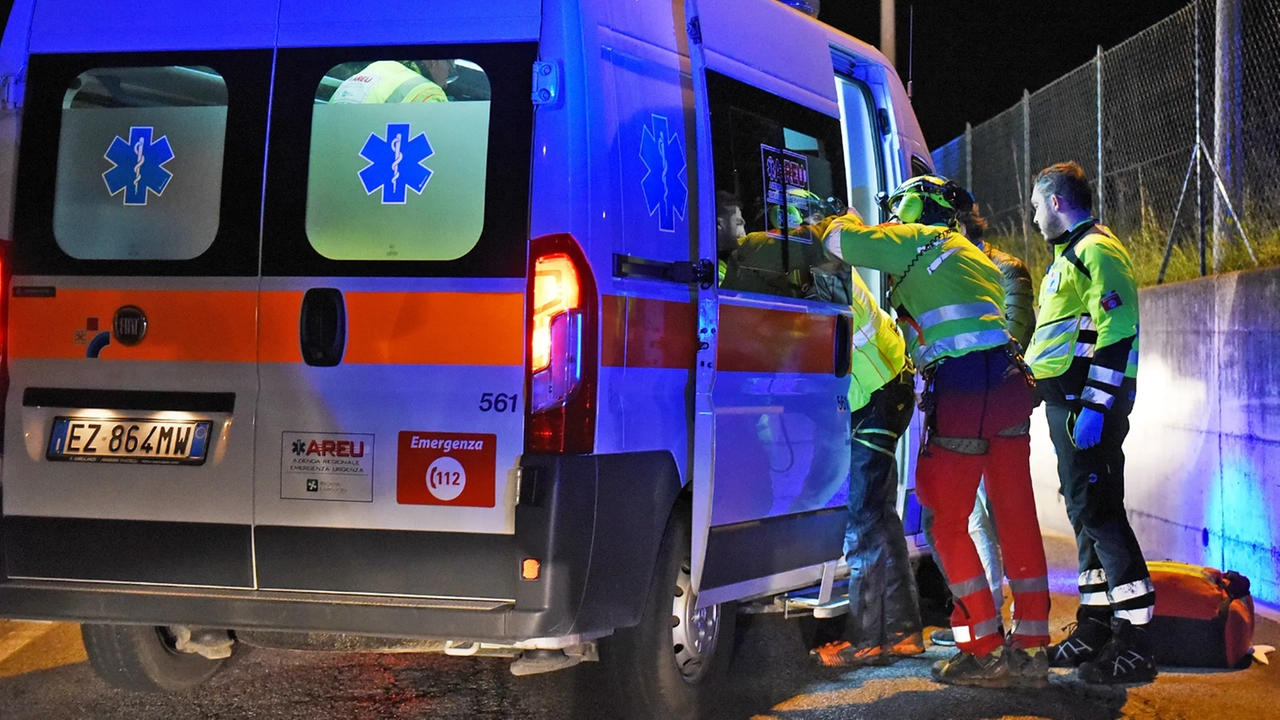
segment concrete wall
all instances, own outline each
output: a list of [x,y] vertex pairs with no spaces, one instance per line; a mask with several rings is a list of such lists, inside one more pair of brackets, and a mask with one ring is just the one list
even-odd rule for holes
[[[1254,597],[1272,603],[1280,602],[1280,268],[1269,268],[1144,289],[1141,293],[1141,348],[1137,401],[1131,418],[1132,428],[1125,444],[1127,507],[1147,559],[1170,559],[1236,570],[1251,578]],[[1058,490],[1055,459],[1041,410],[1033,423],[1032,471],[1042,525],[1046,531],[1072,533]]]

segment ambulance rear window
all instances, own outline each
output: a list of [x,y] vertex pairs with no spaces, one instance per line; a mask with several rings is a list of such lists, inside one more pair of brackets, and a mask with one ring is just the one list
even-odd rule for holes
[[479,241],[484,223],[491,87],[481,66],[462,58],[347,61],[328,70],[317,88],[312,116],[307,186],[306,233],[313,249],[331,260],[454,260],[468,253]]
[[102,67],[80,73],[66,90],[62,105],[53,218],[54,236],[60,248],[71,257],[86,260],[188,260],[208,250],[218,232],[227,116],[227,86],[219,72],[204,66]]

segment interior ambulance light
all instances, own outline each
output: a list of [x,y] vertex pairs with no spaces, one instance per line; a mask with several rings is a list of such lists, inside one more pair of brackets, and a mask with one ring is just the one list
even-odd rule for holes
[[528,581],[533,581],[538,579],[540,572],[540,561],[533,558],[525,558],[521,564],[521,579]]

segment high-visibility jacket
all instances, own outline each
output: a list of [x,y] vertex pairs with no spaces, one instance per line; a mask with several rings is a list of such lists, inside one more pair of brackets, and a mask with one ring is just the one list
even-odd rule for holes
[[1026,265],[1016,257],[1000,250],[988,243],[983,243],[979,246],[1001,272],[1005,298],[1006,317],[1010,334],[1017,340],[1024,353],[1029,344],[1035,325],[1035,311],[1033,305],[1034,293],[1032,279]]
[[925,367],[943,358],[960,356],[976,351],[1005,346],[1009,340],[1000,272],[985,254],[961,235],[948,227],[890,223],[870,227],[854,216],[845,215],[833,222],[826,234],[840,232],[840,245],[844,260],[852,265],[881,270],[890,274],[895,282],[891,299],[899,310],[900,318],[910,318],[910,324],[924,334],[911,348],[917,366]]
[[419,73],[396,61],[377,61],[367,66],[357,74],[342,82],[330,100],[330,104],[343,103],[381,104],[432,102],[446,102],[448,98],[441,87]]
[[1055,247],[1055,258],[1042,282],[1039,296],[1040,318],[1026,357],[1043,398],[1048,402],[1068,404],[1077,403],[1104,413],[1116,406],[1118,397],[1127,414],[1136,388],[1139,314],[1137,288],[1132,260],[1121,242],[1107,229],[1091,219],[1072,228]]
[[878,304],[858,273],[853,271],[850,298],[852,313],[852,330],[851,381],[848,396],[851,411],[856,411],[867,403],[871,395],[901,373],[906,366],[906,347],[904,339],[895,322]]

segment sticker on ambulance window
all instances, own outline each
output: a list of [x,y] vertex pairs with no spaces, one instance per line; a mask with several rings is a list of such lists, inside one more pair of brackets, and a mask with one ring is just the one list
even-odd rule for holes
[[478,507],[494,507],[496,503],[496,435],[488,434],[431,432],[427,431],[401,431],[399,435],[397,462],[397,503],[403,504],[444,505]]
[[215,70],[201,66],[98,67],[82,73],[69,85],[62,106],[53,215],[54,235],[60,248],[74,258],[88,260],[188,260],[208,250],[219,228],[228,101],[227,84]]
[[[807,157],[797,153],[760,144],[764,184],[765,212],[768,223],[768,236],[781,239],[784,223],[790,231],[813,222],[809,215],[809,169]],[[812,241],[797,234],[793,239],[808,242]]]
[[357,502],[372,502],[374,434],[283,432],[282,438],[281,497],[287,499]]

